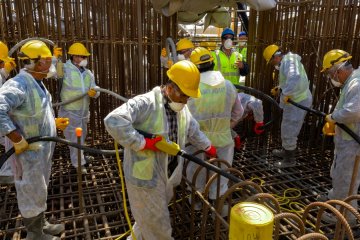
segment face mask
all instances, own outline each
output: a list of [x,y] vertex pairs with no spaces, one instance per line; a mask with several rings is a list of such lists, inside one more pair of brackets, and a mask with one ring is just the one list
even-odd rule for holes
[[276,70],[280,70],[280,65],[276,65],[274,66]]
[[180,112],[185,106],[185,104],[181,103],[174,102],[170,102],[169,105],[172,110],[176,112]]
[[231,48],[233,44],[232,40],[231,39],[227,39],[226,41],[225,39],[224,46],[226,49],[231,49]]
[[340,87],[343,85],[341,83],[333,79],[330,79],[333,86],[336,87]]
[[4,69],[6,68],[2,68],[1,70],[0,68],[0,74],[6,79],[9,75],[9,73]]
[[178,54],[177,58],[178,56],[178,61],[186,60],[185,56],[182,54]]
[[80,67],[86,67],[88,63],[87,59],[83,59],[85,60],[82,60],[79,64]]
[[246,46],[246,42],[242,41],[240,43],[239,41],[239,46],[242,47]]
[[183,103],[174,102],[170,97],[171,96],[168,96],[169,100],[170,100],[169,105],[172,110],[176,112],[180,112],[185,106],[185,104]]
[[49,73],[48,71],[46,78],[51,78],[56,75],[57,71],[56,73],[56,68],[52,63],[49,69]]

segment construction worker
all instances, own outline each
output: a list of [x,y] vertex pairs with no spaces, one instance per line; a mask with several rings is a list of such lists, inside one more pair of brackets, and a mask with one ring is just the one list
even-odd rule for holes
[[[212,146],[208,138],[199,130],[199,125],[191,115],[186,105],[189,97],[196,98],[200,97],[199,85],[200,73],[194,64],[186,60],[175,63],[167,72],[170,81],[160,87],[156,87],[149,92],[135,97],[113,111],[104,119],[106,129],[113,138],[124,147],[124,170],[128,196],[132,213],[136,222],[133,228],[137,240],[159,240],[171,240],[171,223],[169,215],[168,204],[173,195],[173,188],[179,184],[182,177],[183,161],[182,157],[171,157],[165,152],[159,152],[155,145],[162,137],[146,138],[136,130],[140,130],[162,136],[171,141],[178,143],[182,149],[188,141],[199,149],[205,150],[211,156],[216,156],[216,148]],[[130,235],[127,239],[133,239]]]
[[[214,60],[209,50],[202,47],[198,47],[192,53],[190,59],[198,68],[200,72],[200,86],[201,98],[193,98],[188,101],[188,107],[192,115],[200,123],[200,128],[210,140],[217,150],[218,158],[226,161],[232,166],[234,151],[234,143],[231,134],[231,122],[238,122],[242,116],[243,110],[240,99],[234,86],[231,82],[225,79],[219,71],[214,71]],[[203,191],[206,184],[206,172],[204,168],[198,175],[196,185],[197,190]],[[187,178],[191,182],[194,174],[198,167],[198,165],[190,161],[187,166]],[[228,179],[221,176],[219,192],[221,197],[227,191],[228,187]],[[211,201],[217,199],[217,184],[215,181],[210,188],[209,197]],[[193,146],[188,146],[187,152],[192,153],[196,152],[200,150]],[[225,207],[221,215],[226,216],[229,210]],[[205,154],[196,155],[205,160]],[[195,208],[200,210],[199,203],[195,203]],[[221,165],[222,168],[228,168],[225,165]]]
[[26,139],[37,136],[56,136],[56,127],[64,129],[68,123],[67,119],[54,119],[50,94],[42,82],[43,78],[48,78],[55,73],[55,68],[52,64],[52,55],[48,47],[43,42],[36,40],[32,40],[25,43],[21,48],[18,57],[25,66],[14,78],[8,79],[0,89],[0,136],[7,136],[6,141],[11,141],[15,149],[16,156],[11,164],[14,175],[18,206],[23,217],[23,221],[27,231],[27,239],[33,240],[38,239],[61,239],[53,236],[64,230],[64,224],[50,224],[44,220],[44,212],[47,208],[46,202],[47,198],[49,178],[51,172],[52,158],[55,142],[40,142],[29,144]]
[[[100,93],[95,91],[96,84],[95,82],[93,73],[88,69],[86,67],[88,63],[87,59],[90,54],[84,45],[81,43],[76,42],[71,45],[68,52],[70,58],[64,65],[64,75],[60,95],[61,101],[66,101],[80,95],[87,93],[87,95],[79,100],[62,106],[60,107],[58,115],[62,117],[70,118],[70,124],[64,132],[65,137],[72,142],[77,142],[77,137],[75,133],[75,128],[82,128],[83,132],[81,139],[81,144],[84,144],[87,133],[87,125],[89,121],[89,110],[90,98],[97,98]],[[78,149],[69,146],[70,152],[71,164],[77,169],[78,163]],[[85,165],[89,157],[84,158],[83,151],[81,151],[81,170],[83,174],[87,173]],[[62,51],[54,50],[57,59]]]
[[[214,69],[216,71],[220,71],[224,77],[226,79],[230,81],[234,84],[239,85],[240,83],[240,76],[245,76],[249,73],[249,69],[248,65],[244,60],[242,55],[233,47],[233,43],[235,34],[230,28],[225,28],[221,35],[221,45],[220,49],[213,51],[212,54],[214,61],[215,66]],[[241,85],[245,85],[245,82],[242,82]]]
[[246,32],[245,31],[241,31],[238,36],[238,42],[239,40],[238,47],[240,49],[238,49],[241,55],[242,55],[242,58],[245,62],[246,61],[247,55],[247,45],[248,37]]
[[[322,131],[327,135],[334,135],[334,142],[335,146],[334,153],[334,160],[331,167],[332,188],[327,195],[319,195],[319,200],[325,201],[331,199],[343,200],[348,196],[352,175],[354,168],[355,158],[360,156],[360,145],[349,135],[339,127],[334,125],[336,122],[341,123],[349,127],[355,134],[360,135],[360,69],[354,69],[349,60],[353,57],[347,52],[339,49],[335,49],[326,53],[323,58],[323,63],[321,72],[325,74],[335,87],[341,87],[340,97],[333,112],[326,116],[326,123]],[[357,194],[360,183],[360,175],[358,174],[354,183],[353,194]],[[336,222],[336,218],[327,214],[323,214],[323,220],[333,223]],[[354,224],[356,223],[355,217],[351,214],[347,214],[349,223]],[[356,209],[358,209],[357,201],[351,201],[351,205]]]
[[312,103],[312,96],[309,87],[309,81],[300,56],[290,52],[286,54],[276,45],[269,45],[264,49],[263,56],[267,63],[273,65],[279,72],[279,86],[274,88],[272,92],[275,92],[275,88],[277,88],[279,92],[281,88],[280,102],[280,106],[283,110],[283,113],[281,125],[281,132],[282,148],[273,150],[273,155],[282,159],[275,164],[279,167],[293,166],[296,161],[295,156],[297,145],[297,137],[301,129],[306,113],[306,111],[298,108],[287,102],[289,99],[306,107],[310,107]]
[[[14,59],[9,57],[8,54],[8,49],[7,45],[0,41],[0,88],[9,76],[11,74],[10,73],[16,66]],[[3,165],[0,170],[0,184],[12,184],[14,183],[14,179],[11,168],[10,163],[11,159],[8,159]],[[5,143],[5,137],[0,137],[0,144],[4,146],[6,151],[10,149],[12,146],[11,142],[9,145]]]
[[[189,39],[185,38],[183,38],[178,41],[176,45],[176,49],[178,61],[185,60],[189,60],[191,53],[195,46],[194,45]],[[166,49],[167,48],[163,48],[161,52],[161,56],[160,58],[161,62],[161,66],[167,68],[171,67],[172,64],[174,64],[174,59],[169,59]]]
[[[264,126],[263,118],[264,120],[264,115],[262,101],[258,99],[251,95],[241,92],[242,93],[238,93],[240,100],[241,98],[241,103],[243,110],[244,108],[244,113],[239,121],[243,121],[245,119],[253,119],[255,123],[254,125],[254,129],[253,130],[255,134],[259,135],[263,133],[265,131],[261,128]],[[235,147],[239,152],[241,149],[242,141],[240,136],[234,131],[232,134],[235,143]],[[233,128],[235,127],[237,123],[236,123],[231,127]]]

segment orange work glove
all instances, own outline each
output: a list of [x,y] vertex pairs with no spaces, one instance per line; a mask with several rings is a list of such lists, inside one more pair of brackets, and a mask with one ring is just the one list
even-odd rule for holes
[[288,100],[292,98],[289,96],[284,96],[283,101],[284,99],[284,103],[289,104]]
[[209,146],[211,147],[208,147],[205,151],[206,156],[209,158],[216,158],[217,156],[217,152],[216,148],[212,145]]
[[93,88],[91,88],[87,93],[89,97],[95,97],[96,93],[97,93],[95,89]]
[[64,131],[65,129],[69,124],[69,118],[55,118],[56,128],[60,130]]
[[161,56],[164,57],[168,56],[167,55],[167,53],[166,48],[162,48],[161,52]]
[[141,150],[146,150],[159,151],[158,147],[157,149],[155,145],[155,144],[163,139],[162,138],[161,136],[157,136],[159,137],[151,138],[145,138],[146,143],[143,149]]
[[264,131],[265,130],[261,128],[265,125],[264,124],[263,122],[257,122],[254,127],[254,130],[255,134],[259,135],[263,133]]
[[335,123],[326,122],[322,129],[323,134],[327,136],[334,136],[335,134]]

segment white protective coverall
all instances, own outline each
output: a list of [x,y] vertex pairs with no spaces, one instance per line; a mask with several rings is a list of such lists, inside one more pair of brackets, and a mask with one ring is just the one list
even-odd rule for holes
[[[11,168],[11,158],[14,158],[14,155],[11,155],[8,160],[3,164],[0,170],[0,176],[13,176]],[[5,141],[5,137],[1,136],[3,137],[0,137],[0,144],[4,146],[5,147],[5,151],[7,151],[12,148],[12,143],[9,141]],[[5,83],[6,79],[6,78],[0,71],[0,87]]]
[[281,131],[282,147],[286,150],[295,150],[297,146],[297,137],[300,132],[306,113],[306,111],[298,108],[290,103],[286,104],[284,102],[284,97],[289,96],[293,101],[306,107],[310,107],[312,103],[312,96],[309,87],[309,81],[305,70],[299,55],[290,52],[283,56],[280,64],[279,75],[279,85],[282,91],[280,98],[280,106],[283,110],[283,113],[281,127]]
[[[41,81],[38,82],[29,74],[22,69],[19,74],[13,78],[6,81],[0,89],[0,135],[4,136],[15,130],[22,134],[25,139],[37,136],[56,136],[56,127],[52,107],[51,96]],[[37,142],[30,145],[33,150],[28,150],[16,156],[11,164],[15,179],[15,186],[17,193],[18,206],[23,217],[28,218],[35,217],[46,210],[47,190],[52,164],[51,160],[55,144],[54,142]],[[7,137],[6,141],[11,141]]]
[[[334,160],[332,165],[330,174],[332,178],[332,188],[328,195],[329,199],[338,199],[342,200],[347,197],[352,176],[356,156],[360,156],[360,145],[349,135],[339,127],[336,124],[334,141],[335,145],[334,156]],[[352,73],[345,82],[341,90],[340,97],[334,111],[331,115],[336,122],[344,124],[352,130],[356,134],[360,137],[360,69],[356,69]],[[354,187],[356,193],[360,183],[360,182],[360,174],[358,173]],[[357,201],[352,201],[351,204],[356,210],[358,207]]]
[[[168,208],[168,204],[173,195],[173,188],[179,184],[182,178],[183,158],[177,157],[178,164],[169,179],[168,176],[168,156],[165,152],[146,150],[141,150],[145,145],[144,137],[138,133],[135,129],[142,130],[149,133],[160,135],[168,138],[169,128],[164,106],[165,100],[161,92],[160,87],[155,87],[152,91],[135,97],[113,111],[104,119],[105,127],[111,136],[124,147],[124,171],[127,189],[131,210],[136,222],[133,228],[136,238],[140,240],[144,238],[147,240],[168,240],[173,239],[171,235],[171,226]],[[211,144],[207,137],[199,130],[199,125],[191,115],[186,105],[177,115],[178,136],[177,137],[180,148],[184,149],[186,141],[201,149],[207,149]],[[131,236],[127,239],[132,239]]]
[[[236,122],[240,119],[243,113],[243,109],[235,87],[231,82],[224,79],[220,71],[208,71],[200,74],[200,83],[199,87],[201,92],[201,97],[197,99],[189,99],[187,106],[194,118],[199,122],[201,131],[204,132],[214,146],[216,147],[218,159],[225,160],[232,166],[234,151],[234,144],[231,132],[230,121],[232,120]],[[202,190],[206,184],[206,171],[204,168],[197,177],[196,184],[196,188]],[[199,165],[189,161],[186,171],[188,181],[192,181],[195,172]],[[221,196],[227,191],[228,187],[227,185],[228,179],[224,177],[220,177],[220,187],[219,191]],[[217,189],[217,183],[215,180],[210,187],[209,196],[210,199],[216,199]],[[188,146],[186,150],[190,153],[193,153],[199,149],[193,146]],[[205,161],[205,154],[204,153],[196,155]],[[224,169],[228,168],[223,164],[220,166]]]
[[255,122],[263,122],[264,116],[262,101],[259,99],[258,99],[251,95],[244,93],[238,93],[239,96],[241,100],[241,104],[244,110],[244,112],[240,120],[240,121],[244,119],[251,113],[253,113],[254,118]]
[[[88,92],[92,88],[96,87],[93,73],[89,70],[85,68],[82,73],[69,59],[64,65],[64,76],[60,96],[62,101],[66,101],[70,99]],[[69,118],[69,124],[64,131],[64,135],[69,141],[77,143],[77,138],[75,133],[75,129],[80,127],[83,130],[81,140],[81,144],[83,145],[85,141],[87,133],[87,125],[89,121],[89,108],[90,100],[89,96],[86,96],[81,99],[69,104],[61,106],[59,110],[59,117],[65,117]],[[78,149],[69,146],[70,152],[70,156],[73,167],[78,167]],[[86,163],[84,158],[83,151],[81,151],[81,165],[84,165]],[[99,92],[96,93],[95,98],[99,97]]]

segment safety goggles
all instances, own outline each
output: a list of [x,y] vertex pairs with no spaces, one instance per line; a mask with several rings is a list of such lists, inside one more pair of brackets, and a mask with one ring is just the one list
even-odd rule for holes
[[234,41],[234,37],[229,36],[225,36],[221,38],[224,40],[231,39],[233,41]]
[[84,59],[87,59],[87,56],[75,55],[74,56]]
[[175,84],[173,84],[173,88],[174,88],[176,92],[175,93],[176,96],[180,98],[189,98],[189,96],[183,93],[179,87]]
[[191,47],[190,49],[186,49],[179,51],[179,53],[184,55],[185,54],[188,52],[192,52],[193,50]]

